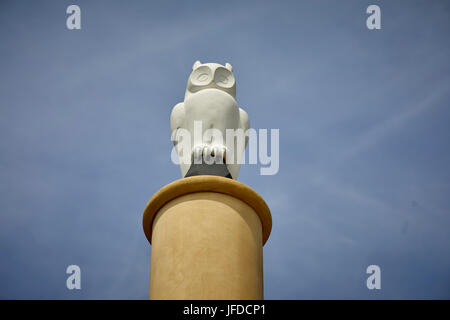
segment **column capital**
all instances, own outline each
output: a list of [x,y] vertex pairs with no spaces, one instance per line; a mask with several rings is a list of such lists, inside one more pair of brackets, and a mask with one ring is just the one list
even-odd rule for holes
[[248,186],[238,181],[231,179],[218,176],[202,175],[179,179],[163,187],[154,194],[145,207],[143,218],[143,230],[150,244],[152,237],[152,227],[154,219],[160,209],[169,202],[181,196],[188,194],[202,192],[213,192],[225,194],[239,199],[251,207],[257,214],[261,222],[262,227],[263,245],[268,240],[272,226],[272,219],[270,211],[265,201],[258,193]]

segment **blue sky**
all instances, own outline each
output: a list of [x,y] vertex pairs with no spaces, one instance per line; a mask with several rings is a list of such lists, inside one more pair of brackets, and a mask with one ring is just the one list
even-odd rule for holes
[[[161,187],[179,178],[181,170],[170,161],[171,148],[169,118],[172,107],[182,100],[193,61],[231,63],[237,80],[237,102],[249,114],[252,128],[280,128],[280,170],[276,176],[260,176],[258,165],[242,165],[239,179],[262,195],[272,210],[273,232],[264,249],[265,298],[270,299],[375,299],[450,298],[450,40],[450,6],[448,1],[152,1],[1,1],[0,12],[0,299],[144,299],[148,298],[150,249],[142,229],[142,212],[149,198]],[[70,291],[66,287],[66,267],[72,263],[81,266],[83,289]],[[81,6],[82,30],[66,29],[66,7],[72,3]],[[369,4],[381,6],[382,30],[367,30],[365,23]],[[381,291],[366,288],[366,268],[373,263],[381,267]]]

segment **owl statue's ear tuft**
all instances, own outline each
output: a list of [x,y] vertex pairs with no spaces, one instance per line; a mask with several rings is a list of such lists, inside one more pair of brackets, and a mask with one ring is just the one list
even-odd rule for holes
[[232,66],[230,65],[232,64],[226,63],[225,66],[231,73],[233,70]]
[[201,62],[197,60],[193,65],[192,70],[194,70],[198,68],[201,64]]

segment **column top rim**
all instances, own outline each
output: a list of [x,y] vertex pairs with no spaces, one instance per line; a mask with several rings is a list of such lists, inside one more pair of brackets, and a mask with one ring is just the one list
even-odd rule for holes
[[143,216],[143,228],[147,239],[151,244],[151,236],[153,220],[160,209],[166,204],[174,199],[187,194],[201,192],[213,192],[225,194],[239,199],[251,207],[256,213],[260,219],[262,225],[263,245],[266,243],[270,235],[272,227],[272,219],[270,210],[263,198],[258,193],[248,186],[236,180],[231,179],[218,176],[206,175],[200,175],[180,179],[167,184],[155,193],[148,202],[145,208]]

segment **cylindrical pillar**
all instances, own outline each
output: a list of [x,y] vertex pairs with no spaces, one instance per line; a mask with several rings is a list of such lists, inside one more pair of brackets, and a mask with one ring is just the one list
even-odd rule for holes
[[262,247],[269,237],[272,222],[270,211],[265,202],[254,190],[236,180],[215,176],[203,175],[180,179],[160,189],[149,201],[144,212],[143,223],[145,235],[152,245],[150,275],[150,299],[263,299],[263,274]]

